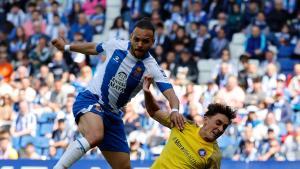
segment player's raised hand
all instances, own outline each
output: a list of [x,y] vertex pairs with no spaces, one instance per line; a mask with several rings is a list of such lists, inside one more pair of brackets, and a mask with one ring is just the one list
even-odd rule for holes
[[61,51],[64,51],[64,47],[66,44],[66,42],[63,38],[59,37],[51,41],[52,45],[54,46]]
[[185,128],[184,127],[185,120],[184,116],[177,111],[172,111],[170,115],[171,127],[171,128],[175,126],[181,131]]
[[146,92],[150,92],[150,88],[149,90],[151,83],[152,85],[153,79],[153,77],[152,77],[148,75],[147,74],[144,78],[143,87],[143,91]]

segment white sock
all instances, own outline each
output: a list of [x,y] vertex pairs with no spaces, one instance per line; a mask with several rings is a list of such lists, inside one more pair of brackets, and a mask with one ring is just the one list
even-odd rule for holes
[[69,168],[72,164],[78,160],[90,149],[90,145],[87,140],[83,137],[80,138],[75,140],[76,141],[71,142],[62,156],[54,167],[53,169],[62,169]]

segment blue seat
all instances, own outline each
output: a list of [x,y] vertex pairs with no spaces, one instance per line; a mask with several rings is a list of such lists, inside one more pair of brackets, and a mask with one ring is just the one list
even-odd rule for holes
[[33,142],[36,147],[43,148],[49,148],[49,138],[43,137],[35,137],[34,140],[34,142]]
[[34,145],[36,148],[36,150],[38,154],[47,156],[49,152],[49,143],[50,139],[45,137],[35,137],[34,141]]
[[35,138],[30,135],[23,135],[25,136],[21,136],[20,139],[20,146],[21,148],[25,148],[27,144],[32,143],[33,143],[34,139]]
[[41,124],[39,127],[38,136],[43,136],[49,133],[52,133],[53,131],[53,129],[54,123],[43,123],[45,124]]
[[62,148],[57,148],[56,150],[56,154],[54,158],[57,159],[59,159],[63,154],[65,150]]
[[295,64],[300,62],[297,60],[295,60],[287,58],[281,58],[277,60],[279,62],[280,66],[280,72],[286,74],[286,75],[289,74],[293,73],[293,69]]
[[38,154],[42,156],[48,156],[49,154],[49,148],[38,148],[36,147],[35,149]]
[[13,148],[17,150],[17,152],[20,148],[20,137],[12,137],[12,144]]

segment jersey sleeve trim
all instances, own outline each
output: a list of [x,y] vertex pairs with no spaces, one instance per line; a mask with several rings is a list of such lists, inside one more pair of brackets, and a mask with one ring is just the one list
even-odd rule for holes
[[99,53],[102,53],[104,51],[103,47],[103,43],[99,43],[96,47],[96,51]]
[[168,89],[172,88],[172,85],[170,83],[156,82],[156,84],[161,92],[163,92]]

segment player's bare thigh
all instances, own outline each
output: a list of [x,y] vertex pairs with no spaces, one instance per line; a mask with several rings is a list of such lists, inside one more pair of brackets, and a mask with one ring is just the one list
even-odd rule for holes
[[102,153],[113,169],[130,169],[130,157],[128,153],[122,152],[103,151],[102,152]]
[[104,133],[104,127],[102,117],[96,114],[91,112],[87,112],[80,117],[78,125],[78,129],[81,134],[85,137],[90,144],[91,146],[91,148],[97,146],[102,141]]

